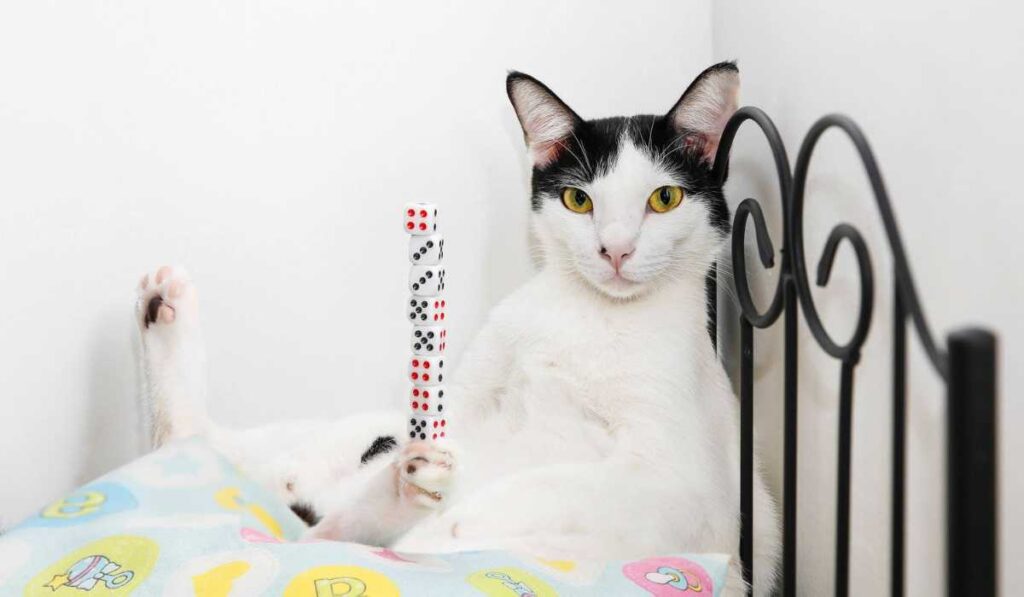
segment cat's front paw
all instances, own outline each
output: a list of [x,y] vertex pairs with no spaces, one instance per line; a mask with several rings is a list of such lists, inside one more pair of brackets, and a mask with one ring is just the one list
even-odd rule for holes
[[187,325],[194,321],[197,310],[197,303],[195,290],[184,269],[167,266],[162,266],[154,272],[145,274],[140,280],[136,294],[135,313],[136,321],[144,335],[149,331],[159,328]]
[[433,509],[439,509],[445,506],[451,484],[454,476],[455,462],[453,454],[433,443],[421,441],[414,441],[405,445],[395,462],[397,487],[400,498],[404,501]]

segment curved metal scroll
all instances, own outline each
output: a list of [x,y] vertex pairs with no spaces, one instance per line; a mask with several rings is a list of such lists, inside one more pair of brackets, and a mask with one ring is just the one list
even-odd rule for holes
[[[994,339],[982,333],[971,336],[973,366],[958,374],[932,334],[921,306],[879,168],[863,133],[853,121],[842,115],[827,115],[814,124],[804,139],[792,175],[782,140],[770,118],[758,108],[748,107],[738,110],[725,126],[715,161],[714,175],[724,183],[733,140],[742,124],[752,120],[763,133],[773,154],[784,216],[780,275],[769,307],[760,312],[752,297],[746,269],[744,242],[748,223],[753,225],[760,263],[766,270],[775,266],[775,251],[760,204],[753,198],[744,199],[736,209],[731,242],[733,281],[740,308],[741,496],[741,556],[746,580],[752,579],[753,523],[753,328],[769,328],[785,312],[785,410],[783,595],[796,595],[797,362],[797,323],[799,307],[817,345],[840,362],[839,439],[836,525],[836,595],[848,594],[849,494],[854,373],[871,324],[873,312],[874,275],[868,248],[861,234],[852,225],[840,223],[831,230],[817,265],[816,284],[823,287],[829,280],[837,251],[842,243],[850,244],[856,257],[860,281],[860,307],[853,333],[844,344],[827,332],[812,295],[806,263],[803,214],[807,179],[812,154],[823,133],[833,127],[842,130],[852,141],[864,166],[881,217],[894,261],[893,399],[894,417],[892,432],[894,441],[892,559],[892,594],[903,595],[903,465],[904,459],[906,324],[909,317],[938,375],[951,387],[951,402],[957,380],[967,376],[994,378]],[[993,427],[994,408],[970,410],[977,416],[975,441],[992,453],[993,437],[982,437]],[[977,533],[971,538],[985,548],[991,540],[991,534]],[[985,482],[994,481],[993,463],[987,461]],[[988,500],[988,494],[970,495],[971,502]],[[958,528],[970,528],[950,520],[951,533]],[[983,405],[993,402],[992,396],[983,396]],[[995,388],[992,380],[984,388]]]
[[738,207],[734,218],[731,248],[733,279],[736,295],[741,308],[740,341],[741,469],[740,473],[741,521],[740,557],[743,562],[744,579],[750,584],[753,574],[753,328],[768,328],[785,312],[786,339],[785,344],[785,425],[784,536],[783,575],[786,595],[795,592],[796,534],[796,471],[797,437],[796,350],[797,346],[795,285],[791,272],[791,261],[788,248],[789,226],[788,213],[792,195],[792,177],[785,147],[773,122],[762,110],[752,107],[743,107],[725,125],[716,156],[714,174],[719,183],[723,183],[728,169],[728,157],[737,132],[744,122],[753,121],[764,135],[773,156],[783,208],[784,242],[780,250],[781,270],[772,300],[764,312],[759,311],[751,294],[745,262],[744,241],[748,221],[752,219],[761,265],[770,270],[775,264],[773,245],[760,204],[753,198],[745,199]]
[[791,212],[791,229],[798,281],[801,285],[801,305],[805,310],[808,324],[820,345],[833,356],[840,359],[852,356],[848,350],[856,347],[853,341],[845,347],[837,346],[826,333],[811,299],[803,257],[804,252],[802,227],[804,202],[807,176],[812,154],[822,134],[831,128],[839,128],[851,139],[864,166],[883,224],[893,257],[895,274],[894,282],[900,294],[906,313],[911,317],[919,337],[934,367],[943,380],[948,380],[948,366],[946,356],[935,341],[924,314],[907,260],[890,202],[879,168],[865,136],[857,124],[848,117],[840,114],[831,114],[821,118],[813,125],[803,141],[797,160],[794,175],[794,191]]

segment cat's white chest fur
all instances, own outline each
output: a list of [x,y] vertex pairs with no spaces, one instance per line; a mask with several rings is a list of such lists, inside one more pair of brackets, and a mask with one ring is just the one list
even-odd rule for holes
[[[563,276],[544,271],[495,310],[487,327],[494,332],[481,338],[474,350],[503,357],[491,362],[475,362],[472,353],[456,371],[455,390],[473,392],[482,387],[476,374],[464,386],[459,374],[469,364],[477,375],[480,368],[491,368],[494,391],[487,410],[459,413],[459,393],[453,393],[452,414],[467,465],[466,476],[470,483],[492,478],[500,472],[544,463],[597,461],[622,448],[624,428],[645,427],[653,438],[668,438],[678,429],[681,445],[705,439],[706,429],[686,431],[686,420],[715,421],[714,410],[732,411],[728,402],[734,400],[718,378],[724,379],[703,328],[694,329],[693,320],[702,320],[705,307],[702,295],[670,289],[630,302],[617,302],[598,295]],[[709,387],[719,390],[709,394],[700,390]]]

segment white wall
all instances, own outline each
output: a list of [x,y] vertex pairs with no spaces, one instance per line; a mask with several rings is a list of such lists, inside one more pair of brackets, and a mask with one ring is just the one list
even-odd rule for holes
[[[815,119],[835,110],[852,115],[866,130],[883,169],[926,312],[939,336],[964,323],[990,326],[1000,333],[1002,586],[1005,595],[1018,594],[1024,575],[1017,563],[1024,559],[1024,515],[1018,505],[1024,496],[1024,480],[1013,458],[1024,450],[1024,438],[1015,430],[1024,424],[1024,409],[1016,393],[1024,380],[1017,358],[1024,332],[1019,306],[1024,298],[1024,250],[1019,231],[1024,216],[1019,185],[1024,119],[1018,104],[1024,93],[1024,37],[1020,36],[1021,7],[1010,3],[940,1],[829,3],[792,0],[764,3],[723,0],[714,6],[713,42],[715,59],[738,58],[743,76],[745,102],[762,107],[777,121],[794,161],[802,137]],[[890,391],[891,263],[861,169],[848,142],[835,133],[823,139],[809,179],[806,233],[809,266],[814,268],[828,230],[839,221],[852,221],[866,233],[873,252],[877,286],[874,325],[856,381],[852,509],[854,594],[884,593],[888,585],[889,461]],[[837,365],[820,355],[803,325],[800,418],[800,521],[799,566],[806,596],[832,592]],[[909,409],[908,595],[941,594],[946,571],[944,556],[944,396],[917,345],[913,346]],[[780,340],[777,331],[758,335],[758,430],[777,486],[781,458],[781,362],[764,348]],[[756,133],[744,132],[738,144],[730,195],[735,202],[747,196],[758,196],[773,213],[777,240],[779,227],[769,157]],[[845,248],[834,279],[822,298],[836,337],[846,338],[858,288],[852,254]]]
[[[428,3],[333,2],[3,3],[0,7],[0,412],[4,426],[0,438],[0,521],[13,524],[49,499],[141,453],[129,300],[140,273],[163,263],[185,263],[198,284],[211,361],[212,412],[220,421],[247,426],[286,417],[332,416],[399,403],[408,330],[404,320],[406,240],[400,229],[400,205],[409,200],[431,200],[441,204],[453,308],[451,354],[458,355],[490,305],[530,275],[527,245],[527,173],[522,138],[503,89],[506,69],[521,69],[544,79],[585,116],[667,110],[710,57],[710,2],[646,2],[610,7],[580,2]],[[653,22],[672,22],[685,36],[654,34]]]
[[[938,333],[964,323],[984,323],[1001,331],[1004,583],[1020,585],[1022,515],[1011,507],[1024,493],[1009,456],[1024,449],[1014,426],[1024,422],[1020,400],[1006,399],[1024,375],[1011,367],[1024,325],[1020,319],[1022,245],[1011,241],[1022,215],[1014,179],[1021,150],[1022,42],[1014,27],[1020,10],[978,3],[869,1],[853,4],[716,2],[634,3],[610,6],[579,2],[433,3],[174,3],[5,3],[0,6],[0,439],[0,520],[11,524],[69,488],[141,453],[129,305],[132,288],[142,271],[166,262],[187,264],[200,288],[211,359],[212,411],[222,421],[244,426],[285,417],[331,415],[394,404],[401,392],[406,328],[401,313],[406,263],[397,207],[410,198],[440,201],[447,233],[453,315],[452,354],[458,354],[490,305],[528,276],[526,170],[518,127],[504,96],[504,71],[515,67],[543,78],[585,115],[662,111],[710,59],[739,58],[746,101],[766,108],[782,129],[792,154],[815,117],[834,110],[850,113],[866,128],[882,163],[928,315]],[[886,583],[888,455],[888,255],[874,250],[879,290],[872,337],[858,378],[854,472],[854,577]],[[801,572],[812,580],[806,594],[823,594],[830,579],[834,447],[836,367],[805,342],[802,382],[801,489]],[[910,432],[910,594],[927,594],[942,582],[942,391],[914,348]],[[808,253],[815,259],[828,227],[842,217],[860,225],[876,248],[883,240],[849,146],[829,137],[816,158],[808,202]],[[777,485],[781,445],[778,361],[767,349],[778,336],[758,334],[759,432]],[[755,133],[743,132],[734,162],[731,201],[753,194],[773,206],[766,153]],[[852,260],[844,253],[824,302],[837,330],[855,307]],[[666,35],[651,23],[672,23],[678,35]]]

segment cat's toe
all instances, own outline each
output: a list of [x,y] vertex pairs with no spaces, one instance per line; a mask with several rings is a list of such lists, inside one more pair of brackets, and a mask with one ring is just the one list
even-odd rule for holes
[[167,325],[190,318],[195,312],[197,305],[194,288],[184,269],[177,267],[163,266],[154,272],[145,274],[140,280],[137,291],[135,311],[137,321],[141,329],[145,332],[155,326]]
[[399,455],[395,462],[398,490],[401,497],[410,502],[430,508],[439,508],[444,505],[453,476],[455,467],[455,460],[452,453],[428,442],[417,441],[408,443]]

